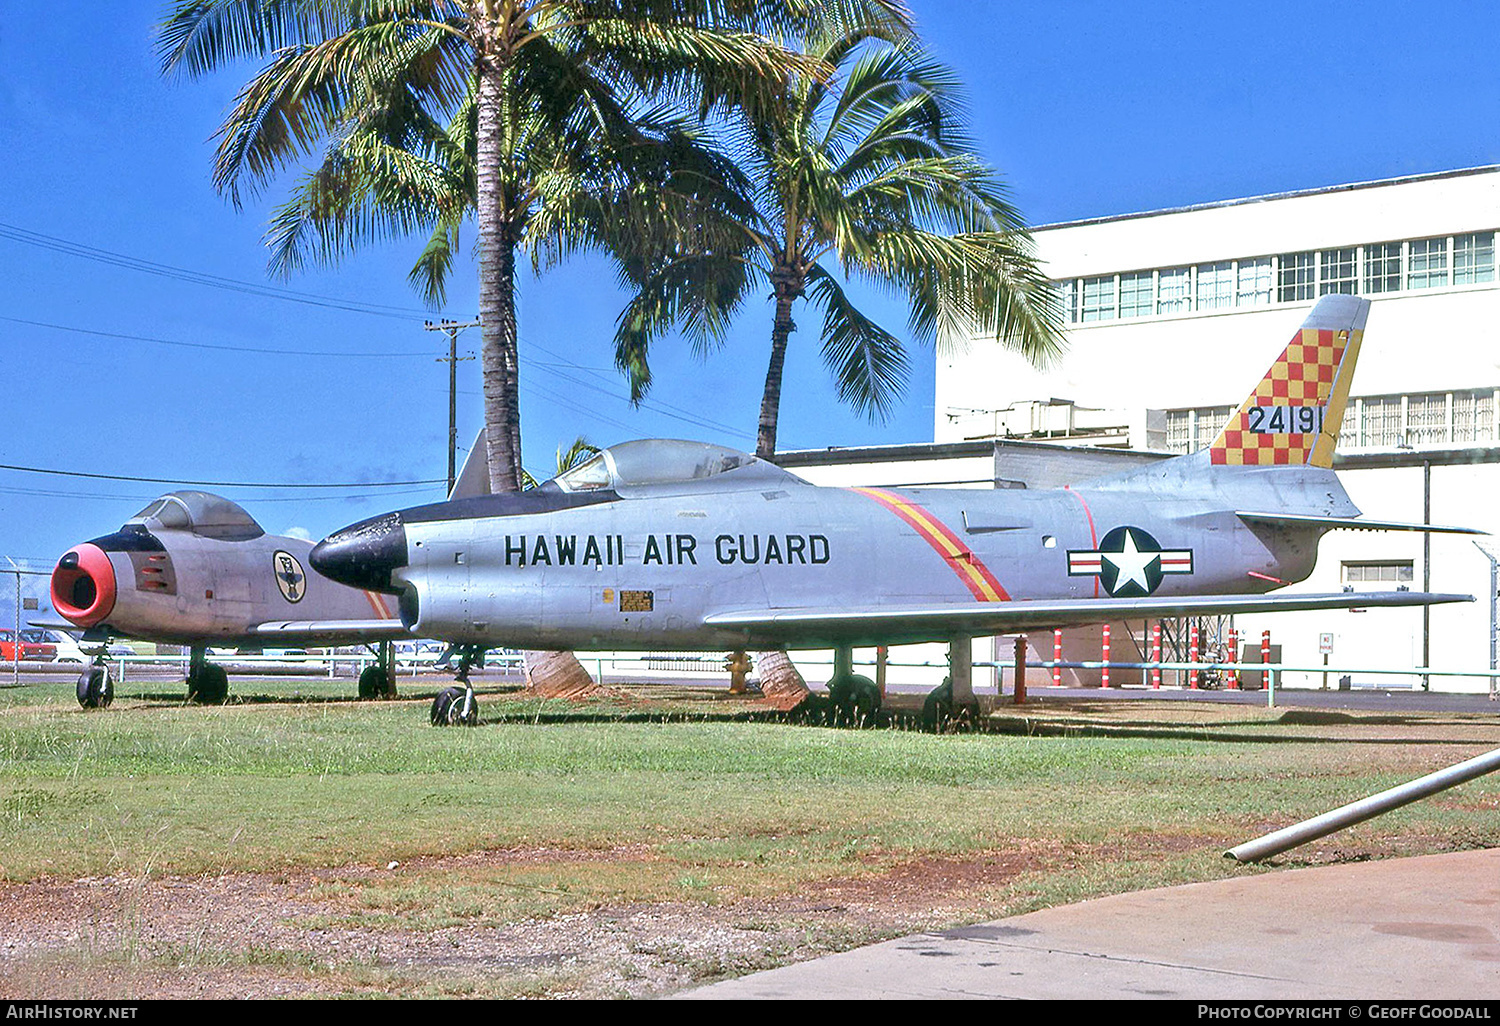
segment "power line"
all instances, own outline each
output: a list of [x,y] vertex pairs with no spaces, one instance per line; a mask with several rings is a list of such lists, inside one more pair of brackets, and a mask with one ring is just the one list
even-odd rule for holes
[[155,337],[103,331],[0,315],[1,321],[85,335],[205,350],[293,356],[361,358],[384,358],[429,356],[429,352],[352,352],[297,350],[231,346],[186,342]]
[[219,276],[121,254],[0,222],[0,238],[96,262],[188,283],[301,304],[380,316],[406,318],[424,315],[422,310],[341,299]]
[[57,476],[142,483],[169,484],[227,488],[307,489],[386,488],[439,484],[444,483],[444,478],[388,482],[316,483],[285,483],[209,481],[106,474],[50,469],[16,465],[0,464],[0,469]]

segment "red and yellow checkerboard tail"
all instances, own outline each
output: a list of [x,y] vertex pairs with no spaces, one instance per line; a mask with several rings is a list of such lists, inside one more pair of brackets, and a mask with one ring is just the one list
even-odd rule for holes
[[1331,468],[1370,304],[1368,300],[1348,295],[1328,295],[1320,300],[1260,383],[1235,412],[1210,448],[1211,464],[1232,466],[1302,466]]

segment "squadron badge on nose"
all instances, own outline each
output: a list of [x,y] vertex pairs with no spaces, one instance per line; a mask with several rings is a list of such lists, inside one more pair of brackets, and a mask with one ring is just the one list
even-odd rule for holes
[[1192,550],[1163,550],[1155,538],[1143,529],[1131,526],[1120,526],[1107,533],[1096,550],[1068,550],[1068,572],[1070,576],[1097,575],[1111,597],[1139,597],[1153,594],[1166,574],[1191,574],[1193,570]]
[[283,550],[277,550],[273,556],[273,566],[276,583],[284,598],[290,603],[296,604],[304,597],[306,575],[298,559],[290,553]]

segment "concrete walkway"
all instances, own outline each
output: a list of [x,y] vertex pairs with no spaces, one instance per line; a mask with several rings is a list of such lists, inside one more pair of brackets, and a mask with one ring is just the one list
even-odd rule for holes
[[924,998],[1361,999],[1500,999],[1500,848],[1478,851],[1259,874],[1231,880],[1119,895],[938,934],[916,935],[689,991],[681,998],[912,999]]

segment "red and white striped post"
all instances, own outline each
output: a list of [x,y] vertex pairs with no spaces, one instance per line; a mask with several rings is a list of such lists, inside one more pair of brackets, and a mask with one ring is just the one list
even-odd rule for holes
[[[1194,625],[1190,630],[1189,662],[1193,664],[1198,663],[1200,650],[1200,631],[1198,626]],[[1189,670],[1189,689],[1197,689],[1199,685],[1199,670],[1195,667]]]
[[1054,634],[1052,680],[1053,686],[1061,686],[1061,668],[1057,664],[1062,660],[1062,643],[1063,633],[1061,629],[1055,629]]
[[1111,642],[1111,627],[1107,623],[1103,625],[1102,640],[1102,677],[1101,682],[1103,687],[1110,687],[1110,673],[1109,669]]
[[[1238,664],[1238,639],[1237,630],[1231,626],[1228,633],[1228,646],[1227,661],[1232,664]],[[1239,674],[1237,669],[1231,668],[1227,674],[1227,689],[1239,689]]]
[[[1269,663],[1271,653],[1270,630],[1263,630],[1261,642],[1261,663],[1264,665]],[[1271,680],[1270,671],[1266,670],[1262,674],[1263,686],[1268,689],[1271,687]]]
[[1161,657],[1161,623],[1158,621],[1152,624],[1152,633],[1151,652],[1152,662],[1156,664],[1151,671],[1151,680],[1153,688],[1159,689],[1161,685],[1161,671],[1160,667]]

